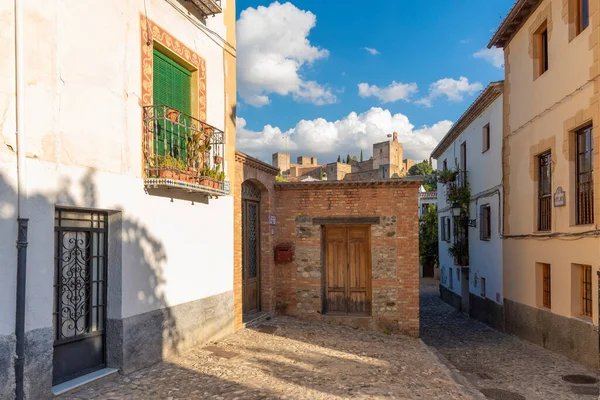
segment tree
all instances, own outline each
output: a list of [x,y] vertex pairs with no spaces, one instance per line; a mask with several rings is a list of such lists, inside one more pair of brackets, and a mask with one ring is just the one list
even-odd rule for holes
[[321,180],[322,182],[323,178],[323,170],[321,167],[319,174],[319,180]]
[[349,154],[347,154],[346,160],[346,164],[350,164],[351,159]]
[[437,184],[438,180],[436,171],[434,171],[431,175],[427,176],[423,181],[423,185],[425,189],[427,192],[436,191],[437,189]]
[[351,156],[351,161],[358,162],[358,158],[357,156],[353,156],[352,158]]
[[433,173],[433,169],[432,167],[427,160],[425,160],[421,162],[414,165],[409,169],[408,174],[408,175],[415,176],[428,176],[432,174]]
[[438,231],[438,214],[437,207],[433,206],[422,216],[419,228],[419,250],[420,260],[422,265],[439,265]]
[[341,157],[342,156],[338,155],[337,162],[340,163],[341,161]]
[[360,157],[360,162],[363,162],[363,152],[361,148]]

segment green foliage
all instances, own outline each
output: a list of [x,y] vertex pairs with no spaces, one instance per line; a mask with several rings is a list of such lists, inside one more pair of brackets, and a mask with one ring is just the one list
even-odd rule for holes
[[158,165],[159,168],[163,168],[173,170],[185,171],[187,170],[187,166],[185,162],[181,160],[170,155],[168,155],[163,158],[159,160]]
[[423,185],[427,192],[436,191],[437,189],[437,184],[438,180],[436,171],[435,170],[432,174],[424,178]]
[[360,157],[360,162],[363,162],[363,152],[361,148]]
[[428,212],[422,216],[419,228],[419,250],[420,260],[422,265],[439,265],[438,231],[438,212],[436,206],[431,206]]
[[409,169],[408,174],[408,175],[415,176],[428,176],[432,174],[433,173],[433,169],[432,167],[427,160],[425,160],[421,162],[414,165]]
[[460,206],[460,212],[459,216],[454,218],[455,230],[463,231],[457,235],[456,233],[454,243],[448,248],[448,253],[457,260],[459,265],[468,265],[468,260],[469,252],[467,234],[469,219],[470,191],[469,185],[466,183],[464,187],[460,187],[453,185],[447,187],[447,196],[448,202],[452,205],[456,203]]
[[349,154],[347,154],[346,160],[346,164],[350,164],[351,159]]
[[358,158],[357,156],[353,156],[352,158],[351,156],[351,161],[358,162]]
[[438,181],[443,184],[444,184],[455,181],[457,176],[458,176],[458,170],[451,170],[447,169],[449,170],[443,170],[438,172]]
[[323,175],[323,171],[322,167],[319,171],[319,180],[321,180],[322,181],[324,176]]
[[341,157],[342,156],[338,155],[337,162],[340,163],[341,163]]
[[276,182],[280,183],[284,182],[287,182],[287,178],[280,174],[276,176]]

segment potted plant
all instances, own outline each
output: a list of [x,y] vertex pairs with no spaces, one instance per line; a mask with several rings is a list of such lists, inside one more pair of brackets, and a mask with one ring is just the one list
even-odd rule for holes
[[214,163],[218,165],[219,165],[223,162],[223,158],[221,156],[215,155],[214,158]]
[[458,174],[458,171],[454,170],[443,170],[439,172],[438,178],[439,182],[443,184],[447,184],[449,182],[453,182],[455,181]]
[[200,174],[201,176],[199,180],[199,183],[204,186],[209,187],[211,186],[211,182],[208,178],[210,177],[210,169],[206,166],[204,167],[203,167]]
[[179,118],[179,111],[175,110],[176,109],[169,108],[166,113],[166,117],[173,122],[177,122]]
[[180,179],[180,172],[185,170],[185,164],[180,160],[170,155],[167,155],[158,162],[159,173],[159,177],[163,178],[174,179]]

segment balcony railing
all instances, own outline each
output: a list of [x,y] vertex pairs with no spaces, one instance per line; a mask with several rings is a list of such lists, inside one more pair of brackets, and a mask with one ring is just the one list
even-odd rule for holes
[[192,3],[206,16],[222,13],[221,0],[191,0]]
[[144,140],[144,180],[146,189],[162,190],[166,196],[182,198],[179,194],[186,194],[185,199],[191,194],[197,193],[207,196],[225,195],[229,193],[229,185],[224,181],[225,175],[223,168],[224,152],[224,137],[223,132],[191,116],[165,105],[143,106]]
[[460,196],[460,192],[468,187],[468,177],[467,171],[462,170],[454,171],[454,178],[446,183],[446,199],[449,204],[453,203],[453,199]]

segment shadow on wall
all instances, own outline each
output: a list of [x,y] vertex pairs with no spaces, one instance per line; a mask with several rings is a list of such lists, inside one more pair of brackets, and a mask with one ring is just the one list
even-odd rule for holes
[[[109,213],[108,249],[107,346],[106,350],[108,366],[120,368],[127,372],[149,365],[162,359],[164,354],[176,354],[182,336],[179,331],[177,321],[168,306],[162,289],[165,282],[163,269],[167,262],[167,254],[162,242],[150,232],[144,224],[126,215],[116,204]],[[58,192],[29,193],[26,205],[26,210],[29,221],[27,273],[28,303],[26,320],[40,316],[47,321],[51,321],[53,299],[39,294],[53,294],[53,271],[55,253],[53,224],[55,205],[67,208],[96,209],[99,205],[94,170],[90,169],[76,184],[68,177],[59,177]],[[46,398],[50,390],[52,379],[53,343],[55,336],[55,326],[26,331],[26,366],[25,389],[31,398]],[[7,270],[0,275],[8,284],[1,289],[12,288],[13,297],[16,278],[16,252],[14,245],[17,234],[17,194],[15,188],[0,171],[0,231],[5,243],[0,245],[0,253],[7,255]],[[128,309],[152,309],[152,327],[160,327],[162,334],[151,330],[142,334],[127,330],[127,319],[121,319],[122,304],[126,301],[139,304],[128,304]],[[14,392],[14,344],[0,347],[0,400],[7,393],[11,399]],[[135,276],[144,278],[127,283],[126,294],[123,290],[123,270],[136,270]],[[2,312],[14,314],[14,298],[10,306],[4,306]],[[32,288],[41,288],[35,294]],[[14,337],[7,337],[8,341],[14,341]],[[129,363],[130,358],[138,361]]]

